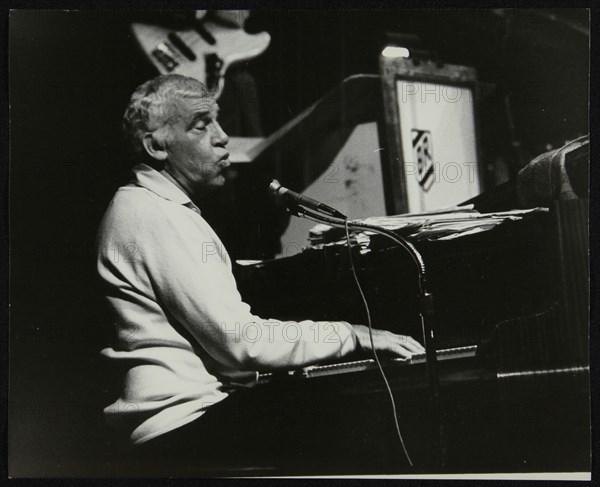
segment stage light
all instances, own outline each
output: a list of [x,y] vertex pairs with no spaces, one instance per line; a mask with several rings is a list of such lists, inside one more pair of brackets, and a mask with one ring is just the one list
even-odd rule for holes
[[411,55],[408,49],[404,47],[392,46],[388,46],[383,49],[382,54],[384,57],[391,58],[407,58]]

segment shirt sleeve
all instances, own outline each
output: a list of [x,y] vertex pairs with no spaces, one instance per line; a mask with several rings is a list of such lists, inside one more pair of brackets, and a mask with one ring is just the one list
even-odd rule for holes
[[249,306],[243,302],[236,285],[227,253],[206,222],[199,215],[193,214],[194,225],[183,225],[174,220],[154,215],[154,220],[143,226],[144,243],[140,244],[141,262],[157,298],[168,313],[186,328],[210,356],[225,366],[237,370],[264,370],[299,367],[342,356],[356,349],[357,341],[351,325],[346,322],[303,321],[297,322],[286,322],[275,319],[265,319],[252,314]]

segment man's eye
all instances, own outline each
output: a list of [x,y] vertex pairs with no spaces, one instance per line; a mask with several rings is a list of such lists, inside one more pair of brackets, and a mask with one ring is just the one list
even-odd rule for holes
[[199,123],[194,126],[194,128],[198,130],[202,130],[206,129],[206,124],[204,123]]

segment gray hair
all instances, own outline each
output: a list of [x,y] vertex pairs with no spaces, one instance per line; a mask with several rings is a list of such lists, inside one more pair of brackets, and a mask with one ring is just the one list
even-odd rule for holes
[[172,74],[158,76],[140,85],[134,92],[125,111],[122,124],[123,134],[132,152],[135,159],[141,159],[145,154],[142,141],[146,133],[157,129],[171,122],[176,115],[172,113],[172,107],[171,102],[188,98],[213,97],[213,93],[209,91],[205,85],[196,79],[180,75]]

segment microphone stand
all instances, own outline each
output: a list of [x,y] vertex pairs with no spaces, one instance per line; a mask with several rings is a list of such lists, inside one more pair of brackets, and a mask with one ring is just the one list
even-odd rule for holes
[[433,295],[428,291],[427,284],[426,268],[422,256],[412,243],[389,230],[373,225],[358,222],[348,221],[347,217],[339,218],[326,214],[322,214],[297,204],[287,208],[292,215],[336,227],[345,229],[347,224],[348,228],[354,230],[370,231],[390,238],[406,250],[416,265],[418,273],[419,307],[419,314],[424,340],[430,392],[438,425],[439,457],[435,462],[441,466],[445,466],[446,450],[444,428],[440,396],[439,377],[437,365],[437,351],[433,326],[434,312]]

